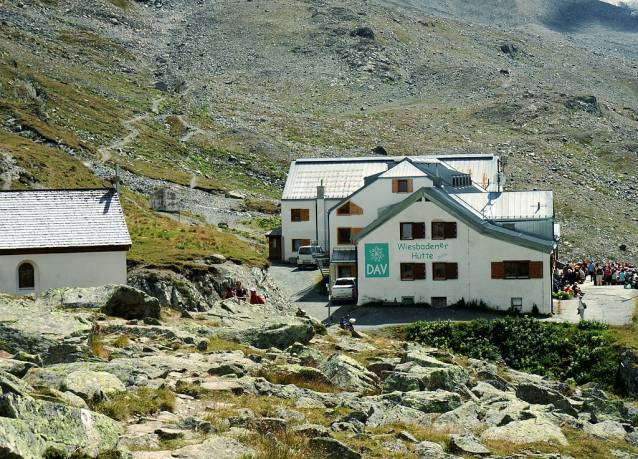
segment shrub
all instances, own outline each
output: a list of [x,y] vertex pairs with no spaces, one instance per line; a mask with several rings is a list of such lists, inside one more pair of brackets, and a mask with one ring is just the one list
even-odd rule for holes
[[491,321],[478,319],[468,323],[454,323],[450,321],[426,322],[416,322],[406,328],[406,339],[418,341],[431,346],[445,348],[468,357],[502,362],[514,369],[563,379],[572,378],[577,384],[593,381],[608,389],[614,386],[619,361],[619,357],[612,347],[612,341],[606,333],[608,326],[599,322],[583,321],[576,325],[561,323],[541,322],[529,317],[517,318],[508,317]]
[[560,291],[558,292],[552,293],[552,297],[555,299],[562,300],[566,300],[570,299],[570,295],[566,292],[564,291]]

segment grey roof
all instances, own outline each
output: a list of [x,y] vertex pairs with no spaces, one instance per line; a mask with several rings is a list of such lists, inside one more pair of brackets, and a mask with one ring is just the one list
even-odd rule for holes
[[[323,183],[325,189],[324,196],[328,199],[341,199],[346,198],[365,185],[365,178],[383,173],[390,170],[388,177],[396,175],[409,169],[406,159],[422,172],[432,177],[436,175],[437,169],[444,183],[451,185],[453,177],[470,173],[475,179],[495,175],[497,167],[494,155],[488,154],[467,154],[459,155],[384,156],[380,157],[336,158],[310,158],[300,159],[292,162],[281,200],[306,199],[315,199],[317,188]],[[478,183],[463,188],[463,192],[483,192],[483,188]],[[396,164],[396,172],[391,170]],[[418,176],[411,172],[410,176]]]
[[420,188],[400,203],[389,208],[374,221],[356,234],[353,238],[353,242],[358,242],[377,228],[410,206],[420,198],[424,198],[436,204],[447,211],[456,218],[483,235],[547,253],[551,252],[555,246],[554,241],[539,238],[495,225],[486,220],[474,209],[453,195],[449,195],[442,189],[436,187]]
[[356,263],[356,249],[351,248],[349,249],[335,249],[332,254],[331,263],[348,262]]
[[496,181],[496,176],[498,172],[498,166],[497,161],[494,161],[494,155],[488,154],[463,154],[459,155],[453,155],[437,156],[440,161],[444,162],[457,171],[471,175],[473,182],[478,186],[488,191],[498,191],[498,187]]
[[47,190],[25,191],[0,191],[0,253],[30,253],[76,251],[127,250],[132,244],[117,194],[114,189],[100,189],[98,190]]
[[282,227],[278,227],[269,231],[264,235],[268,237],[275,236],[282,236]]
[[521,191],[523,192],[479,193],[457,195],[456,198],[463,200],[486,218],[492,220],[527,220],[548,219],[553,218],[553,195],[551,191]]

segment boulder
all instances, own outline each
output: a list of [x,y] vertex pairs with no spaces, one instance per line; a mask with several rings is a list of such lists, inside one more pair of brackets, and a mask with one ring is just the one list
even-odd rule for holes
[[186,446],[171,452],[171,457],[179,459],[208,459],[212,458],[219,459],[240,459],[244,457],[251,457],[255,452],[253,449],[232,438],[216,435],[208,436],[208,438],[200,444]]
[[66,377],[62,386],[62,391],[69,391],[79,396],[84,400],[88,402],[106,399],[111,395],[126,391],[126,387],[117,377],[110,373],[106,372],[96,372],[88,370],[79,370],[71,373]]
[[323,354],[319,351],[304,345],[298,342],[297,342],[285,349],[290,355],[296,356],[304,365],[319,363],[324,359]]
[[321,424],[302,424],[304,425],[296,426],[292,427],[292,431],[303,436],[307,438],[322,437],[329,437],[330,435],[329,430]]
[[529,403],[517,399],[508,401],[490,403],[482,422],[488,426],[502,426],[514,421],[517,421],[531,419],[536,419],[538,416],[536,412],[531,412]]
[[227,327],[220,327],[214,330],[213,334],[221,338],[253,346],[262,349],[268,349],[273,347],[279,349],[285,349],[297,342],[307,344],[315,334],[312,324],[296,321],[293,317],[287,318],[282,317],[280,321],[269,321],[262,319],[252,321],[248,319],[242,324],[232,324]]
[[466,433],[464,434],[455,434],[451,436],[451,443],[450,447],[451,451],[460,454],[475,456],[485,456],[490,454],[490,451],[484,446],[483,446],[478,437],[472,433]]
[[283,373],[288,375],[292,378],[293,382],[296,380],[303,382],[316,383],[328,385],[332,385],[333,384],[329,377],[320,370],[316,368],[303,366],[296,364],[288,364],[286,365],[279,365],[275,367],[277,373]]
[[65,312],[54,307],[41,304],[37,302],[9,299],[0,299],[0,350],[15,354],[22,352],[28,354],[39,355],[43,363],[52,363],[53,356],[49,353],[49,349],[69,340],[75,340],[79,338],[87,339],[92,328],[92,323],[80,317]]
[[524,444],[540,442],[564,446],[568,445],[568,441],[558,426],[544,420],[529,419],[529,420],[512,422],[502,427],[490,427],[481,434],[480,438],[482,441],[489,440],[501,441],[519,444]]
[[337,387],[346,391],[363,392],[377,388],[378,380],[377,376],[368,370],[355,360],[340,353],[333,354],[319,366],[319,370]]
[[484,403],[492,403],[497,401],[501,401],[512,400],[516,398],[515,394],[508,392],[503,391],[498,389],[491,384],[485,382],[479,381],[470,391],[476,396]]
[[485,409],[479,404],[473,401],[470,401],[453,410],[443,414],[435,420],[432,427],[438,430],[467,432],[482,426],[481,420],[485,414]]
[[158,300],[135,288],[124,285],[109,284],[104,286],[84,288],[65,288],[53,289],[43,292],[38,298],[36,303],[51,306],[58,306],[64,309],[86,309],[99,310],[107,315],[129,319],[142,319],[146,317],[159,318],[160,304]]
[[604,438],[620,440],[624,440],[626,438],[627,432],[621,423],[614,421],[603,421],[592,425],[593,429],[589,433],[590,435],[594,434]]
[[418,410],[412,408],[396,405],[388,401],[372,404],[366,422],[366,426],[371,427],[376,427],[401,422],[409,424],[419,425],[429,427],[433,419],[433,415],[428,415]]
[[584,401],[581,410],[582,412],[591,413],[594,422],[598,422],[608,420],[626,420],[629,415],[629,409],[622,401],[618,400],[600,399],[602,398],[592,397]]
[[17,359],[0,358],[0,370],[11,374],[19,378],[23,377],[27,372],[31,368],[38,366],[38,365],[29,361],[25,361]]
[[426,349],[415,349],[417,350],[412,350],[405,353],[402,359],[402,363],[414,362],[420,366],[425,367],[442,368],[451,366],[450,364],[440,361],[429,354]]
[[0,434],[0,449],[10,458],[13,454],[24,459],[39,459],[47,446],[54,444],[58,448],[70,453],[78,449],[94,456],[102,450],[114,448],[118,441],[119,427],[114,421],[103,415],[88,410],[71,407],[56,403],[34,399],[30,397],[20,397],[14,394],[2,394],[0,398]]
[[416,444],[414,450],[417,455],[420,459],[461,459],[460,457],[449,454],[444,452],[443,448],[440,444],[428,441],[423,441]]
[[463,402],[458,394],[442,390],[434,391],[415,391],[402,394],[400,398],[397,402],[402,405],[418,410],[425,413],[444,413],[455,409],[461,406]]
[[316,437],[309,440],[309,444],[311,448],[319,451],[329,458],[340,459],[360,459],[363,457],[358,453],[337,440],[329,437]]
[[543,405],[552,404],[557,408],[572,416],[577,416],[577,412],[572,406],[568,399],[557,391],[547,387],[536,384],[526,383],[521,383],[516,390],[516,397],[527,402],[534,404],[539,404]]
[[[433,390],[442,389],[452,391],[462,384],[466,384],[470,381],[470,377],[467,371],[461,367],[456,365],[442,364],[445,366],[435,367],[424,367],[414,364],[409,367],[408,372],[395,371],[389,375],[384,384],[383,392],[390,392],[396,390],[406,391],[413,390]],[[405,366],[399,365],[396,370],[407,368]]]

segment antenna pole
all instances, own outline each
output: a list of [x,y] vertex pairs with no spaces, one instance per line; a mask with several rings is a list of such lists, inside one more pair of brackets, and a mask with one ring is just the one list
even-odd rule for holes
[[115,186],[118,197],[119,198],[121,197],[120,188],[120,165],[118,164],[116,164],[115,177]]

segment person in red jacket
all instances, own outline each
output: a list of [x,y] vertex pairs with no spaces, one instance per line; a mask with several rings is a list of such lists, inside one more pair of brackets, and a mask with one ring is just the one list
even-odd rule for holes
[[255,288],[251,288],[250,303],[253,304],[265,304],[265,300],[259,295],[257,293]]

